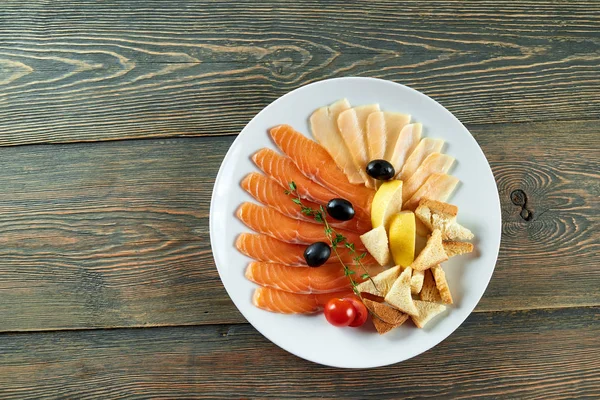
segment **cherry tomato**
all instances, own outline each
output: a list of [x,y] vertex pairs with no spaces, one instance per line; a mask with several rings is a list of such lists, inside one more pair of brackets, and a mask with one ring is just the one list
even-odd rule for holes
[[350,325],[355,319],[357,315],[356,310],[351,301],[349,301],[339,298],[334,298],[329,300],[325,306],[324,311],[325,316],[328,322],[335,326],[342,327]]
[[357,327],[361,326],[366,322],[368,315],[368,311],[366,307],[360,299],[356,295],[352,295],[344,298],[344,299],[352,304],[355,309],[356,313],[356,317],[355,317],[354,321],[349,324],[350,327]]

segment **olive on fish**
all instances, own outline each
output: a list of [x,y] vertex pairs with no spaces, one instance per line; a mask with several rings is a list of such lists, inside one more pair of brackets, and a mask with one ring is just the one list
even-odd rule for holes
[[366,169],[366,173],[373,178],[379,180],[389,180],[393,178],[396,174],[395,170],[392,164],[386,160],[380,159],[376,159],[378,160],[373,160],[367,164]]
[[335,198],[330,200],[327,204],[326,209],[328,215],[337,220],[342,221],[347,221],[352,219],[355,215],[355,211],[353,207],[351,202],[342,198]]
[[315,242],[307,247],[304,253],[304,257],[306,262],[308,266],[313,267],[317,267],[324,264],[329,258],[331,254],[331,248],[327,243],[323,242]]

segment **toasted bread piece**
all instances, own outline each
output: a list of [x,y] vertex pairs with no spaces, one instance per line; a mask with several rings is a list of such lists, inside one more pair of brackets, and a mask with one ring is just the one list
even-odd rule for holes
[[431,230],[418,218],[415,219],[415,224],[416,234],[417,236],[426,237],[431,233]]
[[363,298],[363,302],[367,308],[372,314],[372,320],[375,327],[379,334],[382,335],[403,324],[409,317],[409,316],[387,305]]
[[446,280],[445,273],[440,265],[437,265],[433,267],[432,266],[431,270],[438,290],[440,295],[443,302],[447,304],[453,304],[453,300]]
[[391,256],[388,239],[385,227],[382,225],[371,230],[360,236],[362,242],[367,250],[375,259],[382,266],[389,264]]
[[418,328],[422,328],[434,317],[445,310],[446,306],[442,304],[436,303],[427,302],[419,300],[414,300],[414,304],[418,311],[418,316],[411,316],[412,320]]
[[390,305],[398,310],[410,315],[418,315],[418,311],[415,306],[411,294],[411,287],[410,283],[412,274],[412,268],[408,267],[404,269],[404,270],[396,280],[386,296],[385,297],[385,301]]
[[362,293],[368,293],[376,296],[385,297],[402,271],[400,266],[396,266],[382,272],[375,276],[370,279],[368,279],[357,286],[358,291]]
[[422,289],[419,296],[421,300],[429,302],[441,303],[442,299],[436,285],[436,283],[432,272],[431,269],[424,271],[424,280]]
[[[425,198],[420,201],[419,206],[421,208],[425,208],[429,209],[431,213],[436,213],[441,214],[449,218],[453,217],[457,217],[458,213],[458,207],[454,205],[447,203],[435,200]],[[424,223],[428,223],[424,221]]]
[[391,324],[384,321],[376,317],[372,317],[372,321],[377,331],[380,335],[382,335],[390,331],[396,327],[394,324]]
[[448,257],[452,257],[456,255],[460,255],[473,252],[474,248],[473,244],[468,242],[448,241],[443,241],[442,243],[444,250],[448,256]]
[[363,302],[368,309],[379,319],[385,322],[393,325],[398,326],[405,322],[408,318],[408,315],[401,312],[385,304],[372,301],[367,299],[363,299]]
[[445,252],[442,243],[442,238],[440,229],[435,229],[429,238],[425,247],[411,265],[412,268],[419,271],[423,271],[448,259],[448,257]]
[[414,294],[419,294],[422,289],[423,284],[424,280],[424,271],[420,271],[414,270],[413,271],[411,279],[411,293]]
[[471,240],[474,236],[471,231],[459,224],[456,220],[458,209],[456,206],[438,201],[427,199],[422,199],[414,214],[422,221],[424,225],[432,231],[438,229],[441,231],[443,240]]

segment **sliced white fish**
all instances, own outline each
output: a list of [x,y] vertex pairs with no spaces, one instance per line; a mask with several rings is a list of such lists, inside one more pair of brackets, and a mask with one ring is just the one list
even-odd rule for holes
[[347,110],[340,113],[337,121],[339,130],[342,137],[352,156],[355,165],[361,175],[368,186],[372,186],[372,181],[366,173],[365,168],[369,161],[369,157],[367,149],[366,134],[366,122],[369,114],[380,111],[378,104],[355,107]]
[[351,183],[356,184],[364,183],[364,179],[358,171],[351,154],[339,131],[337,122],[340,114],[345,111],[351,109],[350,104],[347,99],[342,99],[330,105],[318,109],[310,116],[310,121],[312,133],[315,138],[327,151],[332,157],[338,166],[348,178]]
[[401,171],[396,178],[405,181],[409,179],[423,162],[426,157],[433,153],[440,153],[445,141],[441,139],[423,138],[419,143],[415,149],[410,155],[403,166]]
[[396,174],[400,172],[405,162],[409,156],[417,146],[421,137],[422,127],[421,123],[412,123],[404,126],[397,137],[398,138],[392,139],[386,150],[386,155],[383,157],[390,162],[394,167]]
[[404,181],[402,190],[403,204],[410,199],[432,174],[439,173],[445,174],[451,167],[455,159],[451,156],[439,153],[433,153],[426,157],[422,164],[417,169],[413,175],[406,181]]
[[[395,143],[403,127],[410,122],[410,115],[400,113],[379,111],[369,114],[366,125],[367,141],[369,161],[380,159],[385,159],[387,147],[394,148],[391,145]],[[390,157],[393,151],[389,151]]]
[[450,196],[459,182],[459,179],[450,175],[439,173],[434,173],[428,177],[424,184],[414,193],[408,201],[403,204],[403,209],[413,211],[417,208],[420,201],[424,198],[445,202]]

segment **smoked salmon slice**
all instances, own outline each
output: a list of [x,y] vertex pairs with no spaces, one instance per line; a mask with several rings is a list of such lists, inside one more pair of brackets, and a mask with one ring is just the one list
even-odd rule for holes
[[271,129],[270,134],[276,144],[287,156],[291,158],[298,168],[305,176],[326,187],[341,197],[351,202],[360,218],[370,218],[370,207],[375,191],[364,186],[351,184],[343,173],[337,166],[327,151],[317,143],[298,132],[288,125],[281,125]]
[[[263,207],[253,203],[247,202],[241,204],[236,213],[237,217],[248,227],[258,233],[264,234],[287,243],[304,244],[308,245],[318,241],[322,241],[327,242],[324,225],[319,225],[287,217],[274,209]],[[343,235],[350,243],[354,243],[357,249],[365,249],[357,233],[336,228],[335,231],[339,234]]]
[[283,156],[272,150],[264,147],[252,156],[252,160],[264,173],[268,175],[281,185],[284,189],[289,189],[289,183],[293,181],[296,185],[298,194],[302,197],[321,204],[326,204],[332,199],[338,197],[337,195],[324,187],[312,181],[304,175],[302,173],[290,158]]
[[422,163],[426,157],[433,153],[440,153],[445,142],[441,139],[423,138],[419,143],[415,149],[410,155],[403,166],[401,171],[396,178],[401,180],[406,181],[410,178]]
[[347,99],[342,99],[332,104],[318,109],[310,117],[311,130],[313,135],[320,145],[324,147],[351,183],[356,184],[364,183],[364,180],[355,165],[351,154],[338,129],[337,121],[340,113],[351,108]]
[[[262,286],[270,287],[288,292],[309,294],[310,293],[326,293],[344,290],[350,288],[350,283],[348,278],[344,274],[343,266],[334,264],[328,265],[324,265],[317,268],[307,267],[293,267],[274,263],[252,262],[248,264],[245,274],[246,278]],[[383,271],[384,268],[380,266],[365,266],[370,276],[374,276]],[[361,276],[365,271],[360,267],[351,267],[355,272],[354,279],[358,282],[362,282]]]
[[261,287],[256,289],[253,295],[252,301],[255,306],[264,310],[286,314],[305,314],[314,313],[321,310],[330,299],[338,297],[342,298],[351,294],[353,292],[349,289],[344,291],[322,294],[300,294],[287,292],[271,288]]
[[424,184],[419,188],[407,202],[403,204],[403,210],[409,210],[414,211],[417,207],[422,198],[426,198],[443,202],[447,200],[450,196],[459,182],[459,179],[453,176],[441,173],[434,173],[428,177]]
[[445,174],[451,167],[455,159],[449,155],[438,153],[433,153],[428,156],[425,159],[412,176],[408,180],[404,182],[402,189],[403,203],[404,203],[410,199],[432,174],[437,173]]
[[394,167],[397,174],[399,173],[409,156],[417,146],[421,137],[422,127],[421,123],[415,123],[413,124],[409,124],[403,127],[395,142],[387,147],[385,159],[389,161]]
[[[284,193],[282,186],[269,177],[259,173],[254,172],[249,174],[242,180],[241,185],[250,195],[263,204],[272,208],[289,217],[306,221],[315,224],[323,225],[322,223],[316,222],[312,216],[308,216],[302,213],[300,207],[292,201],[292,198]],[[372,228],[370,219],[361,219],[356,216],[352,220],[346,221],[338,221],[330,217],[327,218],[330,225],[335,228],[340,228],[358,232],[362,234],[368,231]],[[319,208],[319,204],[306,200],[302,200],[305,206],[315,210]]]
[[[281,241],[265,235],[259,234],[242,233],[238,237],[235,244],[237,249],[245,255],[258,261],[278,263],[293,266],[306,266],[306,262],[303,255],[307,247],[303,245],[287,243]],[[338,251],[343,262],[348,265],[352,265],[355,263],[353,259],[355,256],[348,250],[344,248],[339,248]],[[376,265],[376,261],[368,254],[362,260],[363,265]],[[338,259],[333,250],[327,264],[340,264]]]
[[366,165],[370,162],[367,145],[366,130],[367,119],[370,114],[374,112],[378,112],[380,109],[378,104],[371,104],[352,108],[342,112],[338,118],[338,128],[343,139],[351,153],[355,166],[365,181],[368,186],[374,181],[366,174]]

